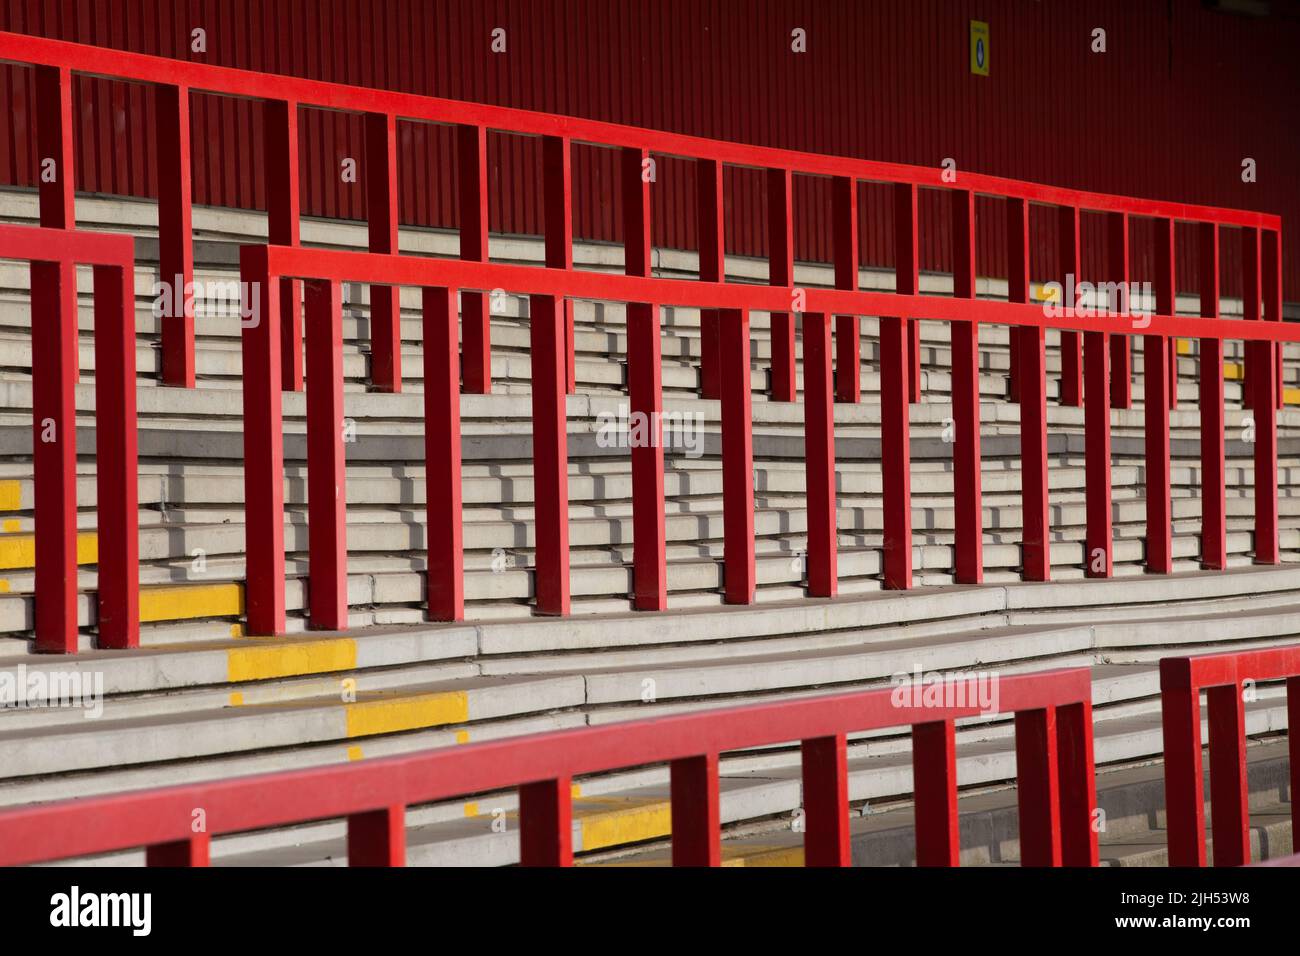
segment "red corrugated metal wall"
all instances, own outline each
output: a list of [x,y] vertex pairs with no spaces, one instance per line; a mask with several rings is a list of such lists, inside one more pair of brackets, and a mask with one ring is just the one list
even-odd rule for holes
[[[950,157],[963,169],[1094,190],[1270,211],[1284,215],[1287,298],[1300,298],[1300,256],[1289,232],[1300,213],[1300,192],[1290,167],[1300,155],[1295,109],[1300,83],[1300,6],[1293,0],[1272,0],[1272,15],[1257,19],[1212,12],[1196,0],[827,0],[800,3],[787,0],[481,0],[477,3],[389,0],[8,0],[0,11],[0,28],[232,66],[563,113],[751,143],[928,165]],[[81,78],[76,89],[78,189],[148,197],[154,190],[152,94],[139,87]],[[257,209],[264,205],[259,107],[254,104],[200,95],[193,107],[195,202]],[[302,121],[303,211],[309,215],[365,217],[363,187],[339,182],[339,162],[362,154],[359,118],[309,110]],[[401,212],[407,224],[456,225],[453,153],[444,129],[401,124]],[[491,229],[534,234],[540,230],[540,155],[528,139],[497,134],[491,138]],[[611,156],[601,149],[577,149],[575,229],[582,238],[613,240],[621,236]],[[32,93],[25,69],[3,66],[0,77],[10,111],[0,127],[0,182],[33,184]],[[694,248],[693,164],[664,158],[654,193],[656,243]],[[728,246],[732,251],[757,254],[765,251],[762,178],[748,170],[728,170]],[[826,183],[798,178],[795,240],[800,259],[829,259]],[[862,225],[864,261],[892,264],[892,243],[883,190],[866,189]],[[945,210],[928,194],[922,201],[922,266],[944,270],[949,257]],[[1005,274],[1000,214],[980,222],[980,272]],[[968,71],[968,23],[973,18],[990,23],[990,77]],[[1035,221],[1035,273],[1054,270],[1054,217]],[[1195,237],[1189,231],[1180,251],[1180,289],[1195,290]],[[1150,277],[1150,237],[1137,223],[1135,278]],[[1235,290],[1238,245],[1225,234],[1225,287]],[[190,53],[189,35],[195,26],[207,30],[207,54]],[[1258,182],[1241,182],[1242,158],[1257,160]],[[1090,52],[1093,28],[1106,29],[1107,53]],[[507,52],[491,53],[491,30],[506,29]],[[791,30],[807,31],[807,53],[791,52]],[[1084,271],[1101,262],[1099,238]],[[1085,217],[1086,237],[1100,224]]]

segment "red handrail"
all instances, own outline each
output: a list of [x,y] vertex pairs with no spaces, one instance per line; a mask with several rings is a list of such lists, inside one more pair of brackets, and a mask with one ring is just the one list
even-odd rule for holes
[[[530,295],[535,522],[535,594],[539,612],[566,615],[570,608],[563,308],[566,297],[629,302],[629,380],[632,408],[652,420],[661,409],[659,306],[698,306],[718,313],[723,473],[724,570],[727,601],[750,604],[755,592],[748,314],[753,309],[777,312],[802,296],[805,385],[805,463],[809,493],[809,593],[831,597],[838,591],[830,314],[881,314],[885,583],[899,589],[911,586],[912,558],[905,321],[915,318],[947,320],[965,348],[966,375],[954,374],[953,417],[965,425],[955,444],[957,580],[974,583],[982,578],[978,378],[973,367],[978,324],[1009,324],[1018,336],[1032,335],[1041,361],[1044,329],[1086,329],[1090,355],[1105,360],[1109,352],[1093,338],[1131,330],[1131,318],[1055,316],[1030,303],[837,289],[803,289],[598,273],[579,270],[277,246],[246,246],[240,254],[244,285],[261,289],[257,322],[244,328],[247,599],[248,624],[256,633],[283,633],[286,625],[283,520],[280,323],[278,299],[266,293],[287,278],[319,283],[322,289],[308,311],[307,356],[318,355],[319,388],[308,387],[308,473],[322,475],[322,493],[309,496],[311,624],[326,629],[346,628],[346,523],[338,505],[343,498],[341,281],[424,289],[426,459],[430,529],[428,592],[431,618],[459,621],[464,616],[455,297],[458,291],[503,288]],[[632,450],[634,603],[641,609],[667,607],[662,442],[653,441]],[[1047,463],[1044,366],[1040,360],[1021,400],[1025,576],[1039,581],[1048,578]],[[1103,376],[1098,408],[1085,422],[1088,455],[1088,572],[1092,577],[1111,574],[1110,424]],[[1147,404],[1148,569],[1172,570],[1169,408],[1162,399]],[[1144,320],[1149,376],[1163,366],[1174,336],[1193,336],[1207,343],[1239,338],[1253,345],[1300,340],[1300,325],[1159,315]],[[1256,387],[1256,560],[1277,561],[1276,451],[1274,376],[1259,375]],[[1218,479],[1221,500],[1225,449],[1220,440],[1205,457],[1207,500]],[[1224,512],[1205,509],[1202,536],[1225,546]],[[626,194],[640,204],[640,166],[633,162],[625,168]],[[1218,367],[1202,368],[1202,378],[1221,378]],[[627,242],[643,247],[648,238],[638,235]],[[1221,381],[1216,414],[1223,415]]]
[[[70,168],[72,153],[71,77],[76,74],[159,85],[159,210],[162,277],[187,284],[192,277],[189,92],[213,93],[266,101],[267,166],[271,241],[294,246],[298,241],[297,107],[353,111],[366,115],[366,167],[381,173],[365,175],[372,252],[394,253],[397,240],[396,120],[457,125],[462,259],[487,259],[486,131],[490,129],[546,138],[547,265],[564,265],[570,239],[568,154],[574,141],[617,148],[641,158],[652,152],[695,159],[700,165],[699,190],[703,258],[721,256],[721,172],[724,164],[768,169],[773,283],[786,286],[792,266],[790,177],[794,174],[835,177],[837,205],[855,201],[858,179],[894,183],[899,187],[898,241],[900,277],[916,270],[916,191],[919,186],[952,190],[956,198],[977,193],[1010,199],[1012,219],[1031,202],[1061,207],[1063,270],[1079,275],[1079,211],[1104,211],[1125,228],[1131,216],[1244,228],[1264,237],[1263,268],[1267,274],[1280,254],[1280,218],[1272,214],[1109,195],[966,172],[951,182],[945,170],[769,148],[537,112],[259,73],[0,31],[0,60],[37,66],[38,132],[44,155],[57,156]],[[372,377],[377,388],[396,392],[401,388],[400,330],[395,298],[378,286],[372,298]],[[194,335],[189,297],[183,283],[173,297],[178,312],[163,327],[163,379],[171,384],[194,385]],[[465,391],[490,392],[490,331],[486,299],[474,293],[465,304]],[[793,324],[779,311],[774,314],[774,398],[793,399]],[[63,225],[73,222],[70,176],[41,186],[42,224]],[[1067,404],[1081,404],[1083,360],[1078,336],[1067,332],[1064,343],[1063,397]],[[704,316],[703,392],[715,398],[716,332]],[[853,217],[836,214],[837,261],[857,252]],[[299,341],[297,298],[292,283],[280,290],[287,315],[286,343]],[[302,387],[301,357],[297,348],[284,348],[285,380],[295,389]],[[955,235],[973,251],[956,259],[973,265],[974,231],[959,224]],[[637,217],[629,203],[629,233],[648,230],[648,216]],[[909,327],[911,363],[919,362],[916,325]],[[1122,342],[1114,348],[1128,369],[1128,347]],[[915,279],[900,282],[899,291],[915,291]],[[842,273],[842,282],[856,284],[856,270]],[[914,374],[908,394],[919,400]],[[856,392],[846,384],[842,398]],[[565,337],[572,344],[571,319]]]
[[[211,836],[346,816],[350,865],[401,865],[405,860],[404,811],[407,806],[505,788],[520,788],[521,861],[527,865],[569,865],[572,861],[571,780],[580,775],[663,762],[670,763],[674,865],[718,865],[720,858],[718,755],[726,752],[801,741],[806,865],[849,865],[847,733],[911,726],[918,864],[956,866],[959,858],[954,720],[981,715],[979,703],[931,706],[896,697],[896,688],[881,688],[538,734],[346,764],[0,810],[0,865],[18,865],[145,846],[150,865],[207,865]],[[1099,851],[1092,818],[1095,804],[1090,671],[1086,668],[992,678],[997,681],[997,714],[1014,714],[1022,863],[1026,865],[1096,866]]]
[[[1206,691],[1209,733],[1211,793],[1215,866],[1235,866],[1250,863],[1249,811],[1246,773],[1245,706],[1242,682],[1286,679],[1291,790],[1294,795],[1300,786],[1300,693],[1300,645],[1160,660],[1169,863],[1174,866],[1204,866],[1207,858],[1202,751],[1200,692]],[[1300,806],[1292,799],[1292,825],[1300,829]]]
[[133,239],[127,236],[81,232],[71,229],[0,225],[0,258],[30,262],[31,283],[33,462],[35,561],[34,629],[36,651],[73,653],[78,649],[78,540],[76,486],[76,427],[75,384],[78,372],[78,317],[76,265],[93,265],[96,427],[98,543],[98,643],[100,647],[135,647],[139,642],[136,365]]

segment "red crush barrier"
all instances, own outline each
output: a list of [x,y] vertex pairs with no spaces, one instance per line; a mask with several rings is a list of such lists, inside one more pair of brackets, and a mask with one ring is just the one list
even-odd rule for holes
[[[801,741],[807,866],[848,866],[850,859],[846,734],[876,729],[912,727],[917,861],[924,866],[956,866],[959,861],[954,720],[979,714],[979,706],[896,705],[892,687],[538,734],[355,763],[60,802],[0,811],[0,867],[145,847],[148,865],[208,865],[211,836],[345,816],[350,865],[403,865],[405,858],[404,807],[504,788],[519,788],[521,861],[526,865],[572,865],[572,781],[576,776],[666,761],[670,766],[674,866],[720,864],[718,757],[723,752]],[[998,678],[998,713],[1014,714],[1022,864],[1041,866],[1094,866],[1098,861],[1089,669],[1080,668]],[[206,831],[194,833],[195,811],[203,810]]]
[[[846,214],[860,180],[894,183],[898,292],[919,292],[917,187],[952,189],[1060,207],[1062,271],[1080,275],[1079,218],[1087,210],[1130,216],[1152,217],[1167,223],[1170,245],[1175,219],[1247,229],[1247,289],[1264,290],[1264,313],[1248,304],[1247,317],[1281,321],[1280,291],[1274,303],[1271,288],[1280,285],[1280,218],[1266,214],[1105,195],[962,172],[956,185],[944,178],[945,170],[757,147],[563,116],[253,72],[0,31],[0,61],[36,66],[38,139],[44,156],[59,156],[70,169],[73,144],[71,85],[73,75],[88,75],[157,86],[161,274],[182,283],[175,299],[178,321],[164,326],[163,381],[178,385],[194,385],[194,330],[186,285],[192,277],[189,95],[210,92],[264,102],[270,238],[276,244],[297,245],[299,180],[296,120],[299,107],[349,111],[364,116],[366,152],[363,170],[370,220],[370,251],[396,252],[398,164],[395,146],[396,120],[456,125],[462,259],[487,260],[487,129],[545,137],[547,266],[563,269],[572,223],[563,210],[571,191],[568,163],[569,144],[578,142],[697,160],[704,280],[718,282],[722,247],[720,182],[724,163],[767,170],[771,284],[788,288],[793,270],[791,179],[796,174],[834,177],[836,259],[842,270],[856,260],[854,217]],[[381,287],[373,301],[373,385],[394,392],[402,388],[397,303]],[[465,390],[490,391],[490,333],[486,297],[476,290],[465,300]],[[773,398],[789,401],[794,397],[794,325],[789,302],[773,318]],[[1081,405],[1084,368],[1077,331],[1064,331],[1062,401]],[[71,178],[59,177],[60,185],[42,186],[42,225],[72,224]],[[719,344],[711,313],[704,317],[702,392],[712,398],[720,385],[713,371]],[[908,324],[909,396],[919,402],[919,330],[915,319]],[[288,343],[299,321],[294,288],[286,282],[281,289]],[[285,382],[300,389],[302,365],[296,349],[282,350]],[[1158,287],[1172,290],[1173,263],[1160,247]],[[1128,372],[1128,339],[1112,342],[1117,366]],[[1115,384],[1119,405],[1127,405],[1128,378]],[[635,218],[629,222],[628,237],[642,234]],[[850,401],[855,387],[845,384],[839,395]],[[851,290],[843,270],[836,285]],[[846,334],[843,359],[854,354]],[[566,343],[572,343],[571,321],[566,321]],[[840,327],[847,333],[852,325],[847,315]],[[958,240],[974,243],[971,229]]]
[[[1249,816],[1246,769],[1245,712],[1242,682],[1286,679],[1291,792],[1295,794],[1300,786],[1300,736],[1294,732],[1300,725],[1300,645],[1269,649],[1161,659],[1160,667],[1169,861],[1171,866],[1204,866],[1207,858],[1202,753],[1200,691],[1206,690],[1209,734],[1211,799],[1215,866],[1236,866],[1250,863]],[[1300,829],[1300,805],[1292,799],[1292,826]]]
[[[288,278],[424,288],[426,363],[436,385],[426,396],[430,471],[429,508],[443,536],[430,535],[431,561],[446,571],[429,577],[430,609],[436,619],[456,620],[463,614],[459,474],[446,468],[459,439],[455,405],[454,297],[459,289],[507,289],[531,296],[536,532],[535,591],[540,612],[565,615],[569,609],[567,442],[564,414],[565,367],[561,302],[567,297],[630,303],[630,336],[645,347],[628,351],[634,407],[647,413],[663,410],[656,348],[658,307],[669,305],[716,311],[721,385],[725,586],[729,603],[751,603],[755,578],[748,316],[751,310],[776,311],[789,305],[791,289],[550,268],[291,247],[255,246],[241,250],[242,282],[261,289],[259,318],[244,329],[245,433],[249,626],[257,633],[282,633],[285,628],[279,302],[264,292]],[[883,485],[885,521],[884,574],[887,587],[910,588],[912,571],[906,322],[916,317],[948,321],[970,360],[973,329],[980,324],[1009,324],[1021,340],[1022,388],[1026,579],[1044,580],[1049,576],[1044,331],[1085,327],[1089,337],[1128,332],[1129,317],[1055,317],[1034,304],[824,288],[804,290],[806,468],[809,488],[810,593],[829,596],[836,592],[836,557],[833,422],[830,379],[830,314],[881,315]],[[633,449],[634,578],[638,607],[665,605],[662,454]],[[954,379],[954,411],[966,439],[958,443],[957,562],[967,580],[977,580],[982,529],[980,518],[977,378],[972,367]],[[1148,568],[1167,573],[1173,565],[1168,403],[1147,404]],[[1166,342],[1176,337],[1237,338],[1263,345],[1300,339],[1300,328],[1284,323],[1250,323],[1157,314],[1146,327],[1148,372],[1164,382]],[[1090,566],[1108,574],[1111,564],[1110,495],[1108,415],[1088,417]],[[309,526],[339,528],[319,560],[313,544],[310,574],[314,592],[320,566],[323,587],[342,593],[346,543],[329,504],[309,503]],[[1260,474],[1276,474],[1276,434],[1272,376],[1258,375],[1256,464]],[[1256,561],[1277,562],[1276,481],[1255,482]],[[342,481],[340,446],[313,451],[309,442],[308,474],[318,465]],[[334,418],[332,435],[341,427],[341,407],[309,389],[308,417]],[[1220,443],[1206,486],[1223,483],[1223,447]],[[342,627],[346,615],[317,616],[313,601],[313,627]],[[1204,531],[1222,540],[1225,528],[1208,510]],[[1105,361],[1110,350],[1096,339],[1090,353]],[[336,322],[337,298],[328,298],[330,314],[318,322]],[[321,381],[320,395],[331,397],[336,386]],[[307,330],[309,355],[317,331]]]
[[134,249],[131,237],[63,229],[0,225],[0,259],[29,261],[31,278],[33,477],[35,496],[35,648],[43,652],[76,652],[78,645],[78,540],[76,486],[76,423],[75,390],[78,368],[76,265],[93,265],[98,539],[98,647],[120,648],[139,645],[137,457]]

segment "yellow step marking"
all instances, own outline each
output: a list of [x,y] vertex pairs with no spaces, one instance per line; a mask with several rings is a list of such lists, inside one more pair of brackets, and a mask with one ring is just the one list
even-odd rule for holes
[[232,692],[229,697],[229,706],[234,707],[239,707],[244,705],[244,699],[243,694],[239,692]]
[[1193,353],[1192,342],[1190,339],[1176,339],[1177,350],[1177,354],[1182,355],[1190,355]]
[[5,519],[3,522],[3,531],[6,533],[17,533],[22,531],[22,523],[21,519]]
[[584,851],[616,846],[664,837],[671,833],[671,809],[669,801],[658,797],[587,797],[574,800],[573,815],[581,827],[582,840],[581,845]]
[[244,609],[243,586],[237,583],[229,582],[216,584],[184,585],[142,588],[140,594],[140,615],[143,622],[165,621],[197,618],[230,616],[242,614]]
[[16,511],[21,509],[21,481],[13,479],[0,480],[0,511]]
[[1036,283],[1032,285],[1032,290],[1031,299],[1043,302],[1054,302],[1060,297],[1060,291],[1056,288],[1049,289],[1045,284]]
[[1284,388],[1283,395],[1284,404],[1295,405],[1300,405],[1300,388]]
[[1226,380],[1240,380],[1244,378],[1244,368],[1242,363],[1236,362],[1224,362],[1224,376]]
[[350,761],[355,761],[363,759],[364,755],[361,746],[352,745],[347,748],[347,759]]
[[472,818],[479,816],[479,806],[477,802],[470,801],[465,803],[463,808],[465,817]]
[[[24,569],[33,568],[35,564],[35,533],[30,533],[0,535],[0,569]],[[97,562],[97,534],[93,532],[82,532],[77,535],[77,564],[93,564]]]
[[469,732],[465,730],[461,730],[456,733],[456,744],[464,744],[470,742],[470,736]]
[[[721,867],[800,867],[804,865],[803,848],[797,844],[784,846],[776,844],[749,844],[730,846],[724,841],[721,850]],[[604,868],[671,867],[671,851],[658,851],[653,854],[603,862],[585,863],[577,860],[577,865]]]
[[10,589],[10,585],[8,579],[0,579],[0,593],[9,593]]
[[369,700],[347,705],[347,737],[366,736],[450,724],[463,723],[468,720],[468,695],[463,690]]
[[356,643],[354,639],[341,637],[307,641],[298,641],[228,650],[228,682],[239,682],[356,669]]

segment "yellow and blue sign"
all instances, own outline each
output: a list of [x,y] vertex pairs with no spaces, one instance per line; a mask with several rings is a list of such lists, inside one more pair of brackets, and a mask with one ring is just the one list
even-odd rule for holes
[[989,24],[983,21],[971,20],[970,25],[970,67],[972,74],[989,76]]

